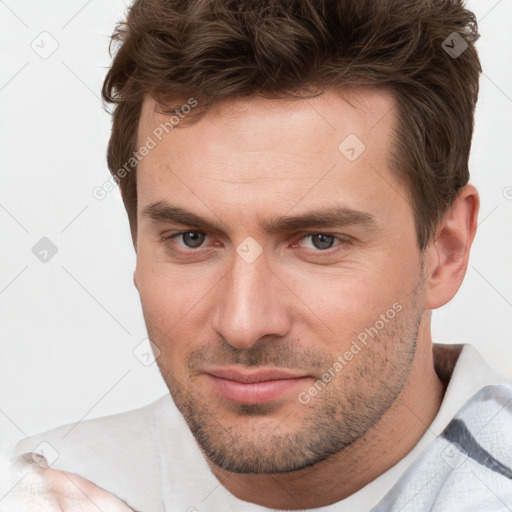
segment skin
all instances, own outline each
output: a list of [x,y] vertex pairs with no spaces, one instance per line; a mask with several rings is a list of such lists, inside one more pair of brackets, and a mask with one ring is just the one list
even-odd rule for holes
[[137,512],[108,492],[80,476],[73,473],[57,470],[49,467],[45,458],[37,454],[29,453],[20,456],[10,465],[6,474],[2,474],[3,482],[10,489],[1,501],[1,512],[75,512],[79,510],[83,512],[125,512]]
[[[197,123],[183,125],[165,135],[140,163],[137,172],[138,200],[137,267],[133,278],[140,294],[149,336],[160,352],[157,362],[173,398],[191,428],[214,474],[229,491],[243,500],[278,509],[301,509],[330,505],[353,494],[398,462],[413,448],[434,419],[446,390],[434,371],[430,313],[453,298],[464,277],[476,228],[479,202],[475,187],[467,185],[446,213],[427,249],[419,251],[409,194],[388,163],[396,117],[392,96],[382,91],[368,89],[341,93],[329,91],[314,99],[294,101],[255,99],[225,100]],[[284,368],[304,376],[304,385],[270,403],[246,405],[230,401],[215,392],[205,372],[212,364],[245,368]],[[72,510],[78,504],[87,509],[132,510],[102,489],[74,474],[36,467],[37,479],[45,484],[36,502],[46,499],[56,511]],[[269,232],[266,225],[272,220],[341,205],[373,220],[331,226],[321,219],[303,228]],[[220,225],[216,230],[154,218],[144,212],[155,202],[167,202]],[[153,100],[144,101],[138,136],[140,147],[166,117],[156,112]],[[352,132],[367,146],[357,160],[349,161],[337,147]],[[237,252],[247,237],[252,237],[263,251],[251,263]],[[377,331],[348,361],[345,355],[362,332],[379,324]],[[309,389],[326,375],[332,377],[313,397]],[[204,232],[201,236],[167,238],[181,231]],[[346,358],[342,371],[332,371],[339,355]],[[186,247],[191,240],[199,240],[200,248]],[[18,461],[34,468],[33,458]],[[315,244],[322,238],[331,248]],[[310,396],[307,404],[298,397]]]
[[[241,499],[272,508],[295,509],[325,506],[351,495],[395,464],[413,448],[439,410],[445,389],[434,371],[430,327],[431,311],[452,299],[462,281],[476,227],[478,196],[473,186],[466,186],[438,228],[434,239],[424,251],[419,251],[409,193],[388,163],[396,117],[393,97],[384,91],[370,89],[338,93],[331,90],[312,100],[231,99],[219,104],[197,123],[185,123],[168,133],[140,163],[137,171],[138,201],[137,263],[134,280],[139,291],[149,336],[160,351],[157,363],[174,400],[187,421],[212,470],[226,488]],[[242,404],[225,399],[214,390],[205,372],[214,365],[287,369],[306,377],[303,387],[267,404]],[[340,205],[373,220],[328,226],[321,219],[299,229],[269,231],[267,224],[273,220]],[[395,305],[401,308],[306,405],[300,402],[298,392],[307,392],[366,329],[372,326]],[[138,135],[140,146],[166,118],[156,111],[154,100],[145,99]],[[186,209],[218,227],[179,222],[155,213],[154,203]],[[337,149],[349,134],[356,134],[367,148],[352,162]],[[248,262],[236,252],[248,236],[255,240],[262,252],[254,261]],[[329,247],[317,246],[318,234],[326,234]]]

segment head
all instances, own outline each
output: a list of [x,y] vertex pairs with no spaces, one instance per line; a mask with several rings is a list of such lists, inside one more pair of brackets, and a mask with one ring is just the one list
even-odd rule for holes
[[[194,2],[137,0],[113,37],[119,48],[104,84],[103,97],[114,104],[112,133],[108,151],[109,169],[120,185],[137,254],[136,280],[150,339],[161,350],[157,362],[172,395],[204,452],[217,465],[234,472],[273,473],[297,470],[324,460],[360,438],[385,414],[408,381],[419,347],[430,345],[430,311],[449,301],[460,287],[475,230],[478,198],[468,181],[468,162],[480,67],[474,44],[477,37],[475,18],[459,1],[346,1]],[[225,388],[219,370],[278,369],[295,378],[279,389],[244,399]],[[469,45],[458,58],[451,58],[442,42],[456,31]]]

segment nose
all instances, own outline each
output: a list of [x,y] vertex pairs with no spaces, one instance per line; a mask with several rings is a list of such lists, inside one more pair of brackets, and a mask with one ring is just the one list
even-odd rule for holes
[[282,283],[269,267],[263,255],[251,263],[246,262],[238,254],[234,254],[233,261],[230,273],[222,280],[217,289],[217,304],[213,318],[213,328],[232,346],[241,349],[246,349],[251,347],[264,336],[284,336],[291,328],[290,313],[286,305],[286,294]]

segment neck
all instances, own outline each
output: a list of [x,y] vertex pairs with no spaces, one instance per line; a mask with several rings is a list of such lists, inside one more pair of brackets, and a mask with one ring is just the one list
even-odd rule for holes
[[231,473],[216,466],[207,459],[213,473],[228,490],[239,499],[270,508],[294,510],[325,506],[338,502],[353,494],[389,469],[409,453],[423,435],[434,419],[441,405],[446,386],[439,380],[434,368],[432,345],[430,331],[418,345],[410,373],[400,394],[387,411],[364,435],[335,455],[324,461],[311,467],[289,473],[268,475]]

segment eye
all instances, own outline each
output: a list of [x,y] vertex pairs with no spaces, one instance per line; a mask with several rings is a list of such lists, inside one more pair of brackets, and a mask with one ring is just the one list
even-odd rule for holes
[[200,247],[203,243],[206,237],[205,233],[194,231],[189,231],[183,232],[176,233],[166,238],[169,239],[181,239],[182,245],[188,248],[192,249]]
[[[299,245],[306,248],[315,249],[322,251],[328,250],[334,246],[337,239],[340,243],[344,241],[337,236],[323,233],[315,233],[303,236],[299,242]],[[304,241],[309,241],[309,243],[304,243]]]
[[[309,249],[320,251],[327,251],[331,248],[350,243],[350,238],[323,233],[311,233],[303,236],[294,245]],[[195,231],[181,231],[162,238],[163,241],[176,240],[178,242],[172,242],[180,247],[188,249],[197,249],[202,247],[208,236],[206,233]]]
[[311,241],[314,247],[318,249],[329,249],[334,243],[335,237],[331,235],[319,234],[310,235]]

